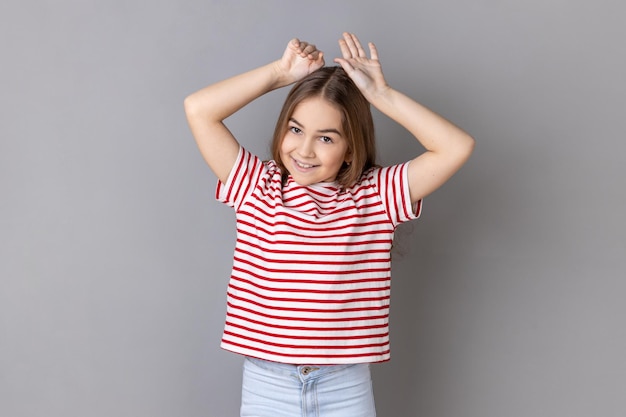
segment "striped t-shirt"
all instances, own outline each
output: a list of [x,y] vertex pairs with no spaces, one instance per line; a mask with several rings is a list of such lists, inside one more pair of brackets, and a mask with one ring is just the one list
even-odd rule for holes
[[281,171],[273,161],[264,162],[241,147],[238,157],[225,185],[218,181],[216,198],[235,209],[237,234],[232,272],[227,291],[227,314],[221,345],[224,349],[244,355],[285,363],[304,364],[337,364],[386,361],[390,357],[388,324],[390,292],[390,251],[396,225],[420,216],[421,204],[411,205],[407,176],[408,163],[368,170],[356,185],[343,190],[333,183],[320,183],[302,187],[289,177],[283,186]]

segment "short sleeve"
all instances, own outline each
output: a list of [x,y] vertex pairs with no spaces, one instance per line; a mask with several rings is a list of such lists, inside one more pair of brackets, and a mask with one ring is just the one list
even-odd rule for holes
[[257,181],[263,170],[264,165],[260,159],[246,150],[240,145],[239,153],[227,180],[225,184],[218,180],[217,184],[215,197],[219,201],[237,209],[241,206],[246,197],[251,193]]
[[390,219],[394,226],[419,217],[422,209],[422,199],[414,204],[411,201],[408,178],[408,162],[400,164],[386,167],[378,168],[374,170],[372,179],[375,183],[380,195],[382,202],[386,209]]

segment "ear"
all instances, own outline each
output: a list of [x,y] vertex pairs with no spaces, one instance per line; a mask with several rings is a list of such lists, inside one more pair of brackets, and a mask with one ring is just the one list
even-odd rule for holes
[[352,162],[353,156],[351,151],[347,151],[344,157],[344,162],[348,165],[350,165]]

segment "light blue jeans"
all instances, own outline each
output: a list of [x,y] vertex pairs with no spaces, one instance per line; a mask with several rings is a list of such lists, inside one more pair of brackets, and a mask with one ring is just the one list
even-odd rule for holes
[[331,365],[293,365],[273,362],[247,357],[244,364],[241,411],[241,417],[376,417],[369,364]]

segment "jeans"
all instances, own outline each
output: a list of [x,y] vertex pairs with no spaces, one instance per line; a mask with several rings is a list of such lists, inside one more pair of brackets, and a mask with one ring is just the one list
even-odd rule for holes
[[325,365],[294,365],[273,362],[247,357],[244,364],[241,411],[241,417],[376,417],[369,364]]

